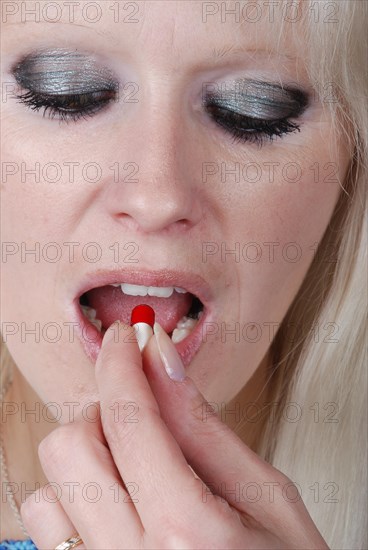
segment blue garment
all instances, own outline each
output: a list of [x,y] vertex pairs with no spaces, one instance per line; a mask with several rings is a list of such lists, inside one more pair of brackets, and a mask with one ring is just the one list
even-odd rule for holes
[[38,550],[31,539],[22,540],[6,539],[0,542],[0,550]]

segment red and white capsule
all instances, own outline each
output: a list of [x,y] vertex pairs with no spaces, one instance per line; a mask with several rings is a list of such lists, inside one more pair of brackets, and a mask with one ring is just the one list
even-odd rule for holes
[[150,338],[153,334],[153,328],[155,321],[155,313],[153,309],[149,306],[145,304],[137,305],[132,311],[131,316],[131,321],[130,325],[134,327],[139,348],[142,353],[145,346]]

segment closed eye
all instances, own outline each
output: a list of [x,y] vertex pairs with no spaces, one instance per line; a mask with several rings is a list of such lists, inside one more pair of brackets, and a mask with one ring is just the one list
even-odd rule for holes
[[207,112],[216,124],[222,128],[232,136],[234,142],[242,142],[255,143],[260,149],[266,141],[271,142],[277,137],[281,137],[286,134],[300,130],[300,125],[290,121],[291,117],[281,119],[271,120],[260,119],[240,114],[218,105],[209,103],[206,107]]
[[53,94],[37,93],[31,90],[24,93],[16,94],[15,97],[18,101],[24,104],[32,110],[37,112],[43,109],[43,117],[47,114],[49,118],[57,118],[61,121],[67,122],[71,120],[75,122],[81,118],[86,118],[92,116],[106,108],[109,103],[117,100],[117,94],[115,90],[105,90],[89,92],[81,94]]

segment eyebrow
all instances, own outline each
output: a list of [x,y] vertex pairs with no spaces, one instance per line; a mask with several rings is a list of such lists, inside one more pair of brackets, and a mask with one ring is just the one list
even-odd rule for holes
[[[272,56],[276,55],[280,57],[284,57],[289,60],[294,61],[299,58],[287,54],[281,53],[276,50],[261,48],[251,48],[247,46],[242,46],[228,45],[218,49],[213,47],[212,53],[208,58],[209,61],[214,60],[220,60],[231,55],[244,54],[253,54],[257,55],[260,53],[267,53]],[[85,28],[93,31],[101,36],[105,36],[111,39],[117,39],[108,31],[101,31],[91,26],[77,23],[73,23],[72,25],[78,27]],[[2,26],[5,28],[12,26],[24,26],[26,22],[7,22]],[[65,25],[70,28],[71,24],[69,22],[57,21],[57,25]],[[50,21],[40,21],[41,24],[55,25],[55,23]]]
[[[83,28],[91,30],[101,36],[106,37],[111,40],[117,39],[108,31],[103,31],[95,28],[89,25],[82,24],[78,23],[73,23],[58,21],[56,23],[59,26],[63,25],[64,26],[68,26],[68,28],[72,27],[70,26]],[[8,27],[21,26],[24,28],[26,22],[17,21],[19,22],[7,22],[3,24],[2,28],[5,29]],[[43,24],[56,25],[55,22],[50,21],[41,21],[36,24]]]
[[[205,58],[205,62],[216,62],[220,63],[223,60],[231,56],[244,55],[255,58],[256,57],[281,57],[295,63],[300,58],[284,53],[280,53],[279,51],[265,48],[253,48],[246,45],[240,46],[231,45],[226,45],[220,48],[213,48],[211,54]],[[105,37],[116,44],[116,37],[111,32],[99,30],[91,26],[77,23],[73,23],[74,26],[91,30],[100,36]],[[25,22],[7,22],[3,27],[5,28],[11,26],[24,26]],[[70,28],[71,24],[67,22],[59,21],[58,20],[57,25],[65,25]],[[52,25],[56,24],[48,21],[42,21],[41,23]]]
[[282,57],[287,59],[290,61],[295,61],[299,58],[285,53],[281,53],[276,50],[261,48],[250,48],[246,46],[241,46],[230,45],[222,47],[221,49],[213,48],[212,53],[208,60],[220,61],[232,55],[244,54],[253,55],[253,57],[268,54],[268,57]]

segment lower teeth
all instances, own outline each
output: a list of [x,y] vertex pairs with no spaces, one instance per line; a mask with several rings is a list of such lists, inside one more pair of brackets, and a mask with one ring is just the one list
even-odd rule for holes
[[[198,314],[198,318],[194,319],[190,317],[184,316],[179,320],[176,327],[173,331],[171,337],[174,344],[178,343],[185,339],[191,333],[198,322],[203,312],[201,310]],[[102,326],[102,321],[96,318],[97,313],[95,309],[85,305],[80,305],[81,309],[85,317],[89,320],[91,324],[95,326],[99,332],[104,333],[106,330]]]
[[173,332],[171,338],[174,343],[178,343],[185,339],[193,330],[198,322],[199,318],[195,319],[185,316],[183,316],[178,322],[176,327]]
[[96,314],[97,314],[96,310],[90,307],[85,305],[81,305],[81,308],[85,316],[91,323],[93,325],[97,328],[100,333],[102,329],[102,321],[96,318]]

